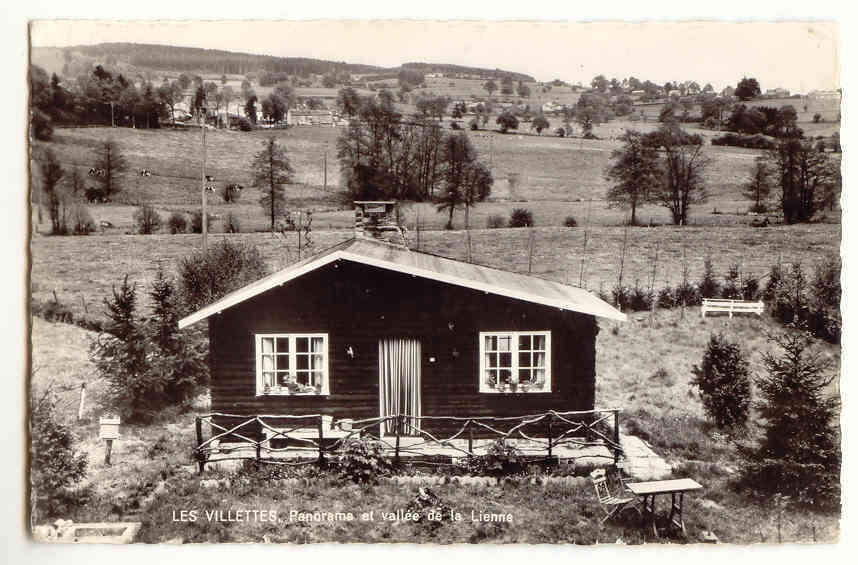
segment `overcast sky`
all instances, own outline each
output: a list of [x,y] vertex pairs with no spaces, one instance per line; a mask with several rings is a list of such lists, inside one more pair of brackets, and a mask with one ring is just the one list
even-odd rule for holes
[[839,27],[832,23],[759,22],[745,23],[713,22],[627,23],[382,21],[326,21],[188,22],[114,22],[40,21],[33,24],[31,38],[33,46],[64,46],[116,41],[179,45],[283,56],[308,57],[392,67],[407,62],[438,62],[519,71],[545,81],[556,78],[587,83],[597,74],[605,74],[608,78],[633,76],[661,83],[670,80],[697,80],[702,86],[710,81],[717,89],[736,84],[742,76],[757,77],[763,90],[782,86],[795,92],[839,88]]

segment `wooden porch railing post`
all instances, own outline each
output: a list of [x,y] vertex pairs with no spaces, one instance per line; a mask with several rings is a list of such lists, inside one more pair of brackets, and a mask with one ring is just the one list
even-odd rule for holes
[[319,460],[318,458],[320,464],[324,462],[324,447],[323,443],[324,439],[324,423],[323,416],[320,414],[318,422],[318,432],[319,446],[318,444],[319,452]]
[[394,460],[396,465],[398,466],[400,462],[400,437],[403,424],[404,420],[404,416],[402,414],[398,414],[396,418],[395,431],[395,456]]
[[471,456],[475,455],[474,454],[473,449],[473,429],[472,422],[473,421],[469,420],[466,425],[468,429],[468,451]]
[[203,442],[202,427],[202,420],[200,416],[195,416],[196,443],[196,456],[198,460],[199,474],[204,473],[205,457],[200,448]]
[[619,461],[620,453],[620,443],[619,420],[619,410],[614,410],[614,441],[615,445],[614,450],[614,462],[615,466]]
[[547,449],[548,455],[548,459],[551,460],[552,458],[552,445],[553,441],[552,434],[552,424],[553,416],[550,412],[547,417],[547,435],[548,445]]

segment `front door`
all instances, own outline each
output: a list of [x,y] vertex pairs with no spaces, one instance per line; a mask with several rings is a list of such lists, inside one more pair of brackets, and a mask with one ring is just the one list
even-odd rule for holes
[[[413,417],[421,417],[421,344],[419,340],[410,338],[384,338],[379,340],[379,383],[380,413],[381,417],[394,416],[400,414],[407,416],[401,435],[417,435],[416,427],[419,427],[419,420]],[[382,427],[382,434],[390,435],[395,433],[396,419],[389,419]]]

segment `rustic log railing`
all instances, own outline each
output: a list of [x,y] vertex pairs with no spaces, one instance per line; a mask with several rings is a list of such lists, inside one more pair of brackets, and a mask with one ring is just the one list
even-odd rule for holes
[[[464,458],[483,455],[491,444],[500,439],[511,442],[519,453],[533,462],[551,460],[557,455],[557,448],[607,447],[615,464],[622,454],[619,436],[619,409],[562,412],[552,411],[531,415],[508,417],[411,416],[403,414],[357,420],[347,420],[350,425],[326,429],[325,422],[331,417],[321,414],[299,415],[258,415],[254,416],[214,413],[198,416],[195,423],[196,441],[194,452],[201,473],[214,454],[216,461],[249,460],[279,465],[302,465],[324,460],[327,454],[336,453],[351,440],[360,438],[374,440],[380,444],[383,452],[398,464],[403,456],[408,456],[411,462],[435,465],[449,464],[430,459],[418,459],[422,456],[444,455],[450,458]],[[427,430],[440,425],[457,430],[447,438]],[[272,445],[273,440],[287,440],[287,445],[278,448]],[[392,423],[393,434],[382,433],[388,423]],[[208,438],[204,437],[204,424],[209,428]],[[587,454],[581,456],[596,457],[601,455]],[[261,431],[262,439],[256,439]]]

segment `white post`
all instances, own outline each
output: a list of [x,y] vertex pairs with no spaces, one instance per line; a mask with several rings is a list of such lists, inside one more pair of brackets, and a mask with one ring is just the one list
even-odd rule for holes
[[79,406],[77,418],[79,422],[83,420],[83,416],[85,407],[86,389],[86,382],[81,383],[80,396]]

